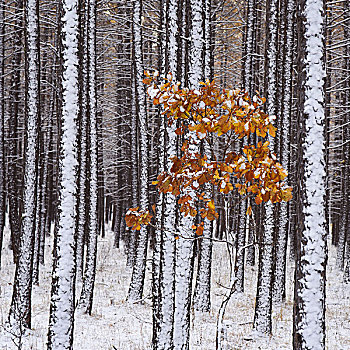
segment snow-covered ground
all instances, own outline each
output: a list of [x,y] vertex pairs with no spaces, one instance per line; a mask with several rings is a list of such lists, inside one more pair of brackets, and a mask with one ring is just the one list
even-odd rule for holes
[[[126,266],[126,259],[122,249],[114,249],[112,233],[107,230],[106,239],[99,238],[96,283],[92,316],[76,314],[74,350],[99,350],[146,350],[151,348],[152,318],[150,299],[145,298],[144,304],[129,305],[126,300],[131,271]],[[248,270],[246,276],[246,293],[233,296],[228,305],[225,316],[227,350],[250,349],[248,350],[292,349],[292,303],[293,299],[291,281],[292,271],[289,265],[287,300],[283,305],[274,308],[273,319],[273,336],[266,338],[254,338],[251,334],[253,317],[256,282],[256,268]],[[331,246],[328,268],[327,295],[327,350],[343,350],[350,349],[350,286],[342,283],[342,274],[335,267],[335,250]],[[215,350],[216,324],[218,310],[224,295],[228,291],[223,286],[229,286],[229,264],[224,244],[214,242],[212,289],[212,311],[208,314],[192,313],[191,332],[191,350]],[[50,285],[51,273],[50,258],[52,247],[52,238],[47,238],[46,265],[41,267],[40,286],[34,286],[33,297],[32,330],[25,335],[23,350],[45,349],[49,314]],[[14,268],[12,261],[12,255],[8,248],[9,233],[6,229],[0,278],[0,350],[16,349],[9,334],[5,330],[3,326],[6,320],[11,299]],[[149,258],[145,295],[150,297],[150,270],[151,262]]]

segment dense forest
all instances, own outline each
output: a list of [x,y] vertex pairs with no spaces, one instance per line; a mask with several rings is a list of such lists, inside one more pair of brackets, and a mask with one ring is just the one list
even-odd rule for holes
[[350,0],[58,0],[0,0],[0,349],[182,349],[293,349],[297,350],[350,349],[350,334],[348,330],[350,263]]

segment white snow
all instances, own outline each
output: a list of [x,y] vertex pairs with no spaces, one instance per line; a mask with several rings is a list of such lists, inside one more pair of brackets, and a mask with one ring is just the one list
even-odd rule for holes
[[[113,346],[119,350],[150,350],[152,333],[150,299],[146,298],[144,304],[127,304],[126,299],[132,270],[126,267],[126,257],[123,252],[123,245],[120,250],[113,248],[113,233],[107,229],[105,239],[99,238],[98,245],[97,273],[92,316],[77,314],[74,332],[74,349],[89,350],[114,350]],[[292,346],[292,319],[293,297],[292,285],[293,267],[288,261],[287,290],[287,299],[285,303],[275,308],[273,314],[273,337],[255,338],[250,335],[252,327],[257,271],[255,267],[246,269],[246,292],[233,297],[227,307],[224,322],[227,333],[227,342],[232,349],[267,350],[290,350]],[[223,244],[214,242],[212,290],[212,311],[208,314],[192,313],[191,332],[191,350],[206,350],[215,349],[215,331],[218,309],[227,290],[223,286],[229,286],[230,281],[227,251]],[[349,315],[350,305],[350,289],[342,283],[342,273],[335,268],[336,250],[331,246],[328,268],[327,293],[327,350],[350,349]],[[45,266],[41,266],[40,279],[40,286],[34,286],[33,295],[33,328],[24,338],[24,349],[46,350],[51,274],[51,266],[52,238],[48,236]],[[0,283],[0,349],[5,350],[16,350],[9,334],[1,326],[6,321],[11,299],[14,266],[11,253],[7,248],[9,241],[9,231],[6,227]],[[146,278],[145,295],[151,296],[150,276],[151,264],[149,260]]]
[[301,336],[303,347],[318,350],[323,350],[323,332],[322,328],[324,300],[323,289],[323,273],[325,273],[326,246],[325,215],[323,202],[326,193],[325,184],[325,169],[323,128],[325,117],[323,105],[324,100],[323,93],[323,88],[325,72],[322,62],[324,47],[322,31],[323,25],[323,0],[307,0],[305,5],[306,27],[306,55],[305,68],[306,72],[304,113],[306,121],[306,134],[303,146],[303,155],[305,162],[305,196],[303,212],[305,216],[305,226],[302,236],[304,242],[301,252],[301,268],[304,278],[300,281],[298,293],[302,303],[300,321],[297,328]]

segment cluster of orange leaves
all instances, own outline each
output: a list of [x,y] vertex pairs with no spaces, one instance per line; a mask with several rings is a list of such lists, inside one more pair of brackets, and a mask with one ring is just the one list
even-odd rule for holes
[[[172,167],[158,176],[157,181],[153,182],[161,193],[171,193],[179,198],[180,211],[185,216],[189,215],[196,217],[199,206],[202,219],[214,220],[218,217],[213,200],[208,192],[203,190],[205,185],[210,186],[225,194],[229,193],[236,187],[241,195],[254,195],[256,204],[270,201],[274,203],[292,199],[291,188],[286,186],[284,181],[287,176],[286,170],[278,163],[274,154],[269,148],[269,142],[258,141],[257,146],[249,145],[244,147],[241,155],[234,152],[225,153],[223,160],[217,159],[212,146],[210,154],[201,155],[196,146],[201,139],[211,145],[212,136],[228,135],[228,140],[245,138],[254,133],[259,137],[264,138],[268,135],[274,138],[276,129],[272,123],[274,118],[267,115],[262,109],[265,99],[257,94],[251,99],[245,91],[237,90],[221,90],[215,85],[215,81],[201,82],[199,89],[180,88],[180,83],[174,82],[171,74],[162,82],[158,82],[158,73],[145,72],[146,78],[142,81],[148,86],[147,91],[155,106],[161,105],[170,125],[177,120],[179,126],[176,130],[177,135],[185,134],[181,157],[171,157]],[[149,225],[152,215],[147,211],[138,212],[138,208],[133,208],[127,213],[126,218],[127,225],[133,229],[139,230],[142,224]],[[193,228],[199,236],[203,231],[203,222]],[[246,213],[251,214],[250,206]],[[236,179],[235,186],[231,183]]]

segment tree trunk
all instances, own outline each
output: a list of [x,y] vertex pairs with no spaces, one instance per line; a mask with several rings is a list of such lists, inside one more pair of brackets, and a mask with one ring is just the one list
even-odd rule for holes
[[[283,54],[284,58],[283,67],[282,102],[282,108],[280,125],[281,125],[280,157],[283,168],[288,170],[289,158],[289,153],[288,140],[290,140],[289,129],[291,118],[292,86],[292,80],[293,38],[293,29],[295,21],[295,1],[284,0],[284,9],[283,14],[286,22],[285,26],[284,41],[285,45]],[[288,216],[288,203],[284,201],[280,203],[279,222],[276,228],[276,257],[273,287],[273,299],[274,303],[281,303],[285,297],[286,255],[289,223]]]
[[5,63],[4,57],[5,53],[4,38],[5,33],[4,4],[3,0],[0,4],[0,270],[1,268],[1,255],[3,239],[3,234],[4,230],[6,209],[5,190],[6,186],[5,179],[5,149],[4,144],[5,138],[4,119],[5,115],[4,90],[4,71]]
[[60,143],[60,151],[58,169],[58,183],[59,187],[58,196],[58,216],[55,231],[53,271],[48,338],[48,349],[73,349],[75,286],[75,257],[76,247],[75,240],[76,218],[75,213],[76,209],[77,179],[77,126],[79,110],[78,59],[78,48],[79,22],[78,18],[79,0],[63,0],[62,5],[62,29],[60,33],[62,49],[62,113]]
[[28,0],[25,8],[26,14],[25,18],[26,40],[26,119],[26,136],[25,157],[24,198],[23,219],[21,225],[21,238],[19,242],[19,253],[17,261],[15,274],[12,300],[9,317],[9,321],[17,327],[31,327],[31,301],[34,239],[37,198],[38,142],[39,108],[39,93],[40,89],[39,82],[40,63],[39,46],[39,2],[36,0]]
[[[134,56],[135,72],[135,86],[137,102],[136,108],[137,112],[140,135],[140,207],[147,211],[149,205],[148,200],[148,146],[147,123],[147,118],[145,104],[145,93],[142,81],[143,73],[142,40],[141,18],[142,14],[142,0],[138,0],[134,2],[133,13]],[[148,233],[146,227],[142,227],[139,233],[136,250],[131,282],[127,299],[131,302],[139,300],[142,298],[146,266],[146,262],[148,241]]]
[[[259,262],[259,270],[254,322],[254,329],[260,333],[271,333],[272,327],[271,313],[272,309],[272,287],[274,256],[274,231],[275,225],[274,214],[275,206],[269,202],[265,205],[264,228],[260,247]],[[267,38],[268,42],[267,47],[266,79],[267,103],[267,113],[271,116],[276,116],[276,98],[277,88],[276,84],[277,64],[277,30],[278,0],[269,0],[267,6],[267,30],[268,34]],[[275,143],[273,138],[269,136],[270,147],[273,152]]]
[[324,130],[325,117],[324,108],[324,38],[323,34],[324,14],[324,2],[320,0],[300,0],[298,4],[298,31],[299,75],[300,79],[299,88],[299,117],[301,121],[302,129],[301,139],[302,143],[302,165],[305,169],[301,187],[303,226],[298,235],[295,280],[293,337],[293,346],[294,350],[311,349],[325,349],[325,285],[327,256],[324,201],[325,191],[325,153]]
[[86,261],[82,291],[79,303],[79,307],[87,313],[91,315],[93,298],[93,294],[96,271],[97,244],[98,226],[98,174],[97,153],[98,149],[97,144],[97,131],[98,127],[97,122],[96,78],[96,0],[89,0],[88,3],[88,86],[88,99],[89,121],[89,141],[90,177],[88,182],[89,186],[89,225],[87,239],[87,246]]

